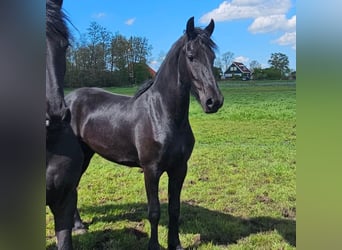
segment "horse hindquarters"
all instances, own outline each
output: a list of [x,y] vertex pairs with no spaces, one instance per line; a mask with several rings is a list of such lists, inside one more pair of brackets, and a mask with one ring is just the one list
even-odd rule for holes
[[78,184],[81,174],[81,168],[83,161],[83,154],[79,144],[69,125],[58,131],[54,131],[53,141],[47,141],[47,158],[46,181],[46,186],[47,204],[50,208],[53,214],[55,223],[55,230],[57,238],[58,249],[72,249],[71,235],[71,231],[73,223],[73,215],[76,208],[77,198],[76,188]]

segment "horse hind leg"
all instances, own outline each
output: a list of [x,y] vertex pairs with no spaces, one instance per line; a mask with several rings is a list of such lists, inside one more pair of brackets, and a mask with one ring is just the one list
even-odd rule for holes
[[185,164],[178,168],[173,169],[170,171],[168,171],[169,180],[168,185],[169,201],[168,205],[169,219],[168,244],[168,250],[179,250],[183,249],[180,242],[179,237],[179,227],[180,205],[180,195],[183,183],[186,175],[187,169],[187,164]]
[[73,217],[74,223],[72,230],[74,233],[78,234],[82,234],[86,233],[87,229],[87,227],[84,223],[81,218],[78,210],[76,206],[75,212]]
[[[78,234],[82,234],[86,232],[87,228],[87,227],[83,221],[82,220],[79,212],[77,206],[74,213],[73,221],[74,219],[74,224],[72,229],[74,233]],[[91,159],[93,157],[94,153],[86,144],[80,142],[82,150],[84,154],[84,159],[82,167],[82,176],[87,169]]]

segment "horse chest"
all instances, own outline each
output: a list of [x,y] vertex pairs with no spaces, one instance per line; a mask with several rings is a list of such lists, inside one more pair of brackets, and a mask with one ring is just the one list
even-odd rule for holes
[[182,161],[180,162],[186,161],[188,160],[192,152],[194,144],[195,141],[191,130],[186,129],[186,130],[175,131],[175,132],[171,134],[165,142],[164,144],[163,151],[163,155],[162,157],[167,164],[172,164]]
[[165,125],[163,130],[157,130],[153,129],[153,126],[143,126],[141,124],[137,126],[145,129],[140,131],[139,132],[136,137],[136,141],[137,150],[141,164],[141,165],[145,165],[154,162],[158,162],[164,166],[172,165],[177,162],[186,160],[190,157],[194,143],[194,138],[190,127],[185,127],[181,129],[176,128],[171,126]]

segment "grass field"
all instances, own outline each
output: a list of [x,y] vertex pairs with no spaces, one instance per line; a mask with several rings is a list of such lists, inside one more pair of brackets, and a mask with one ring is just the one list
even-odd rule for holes
[[[296,249],[296,85],[292,83],[256,83],[252,82],[242,83],[230,83],[226,82],[219,85],[225,97],[225,104],[217,114],[204,114],[199,104],[192,100],[190,108],[190,120],[196,140],[182,192],[181,199],[182,204],[181,211],[180,237],[183,247],[192,249]],[[82,217],[89,227],[87,234],[73,236],[74,249],[147,249],[150,225],[147,219],[147,207],[142,172],[137,168],[129,168],[109,162],[95,155],[80,184],[78,205]],[[167,248],[167,176],[163,174],[160,184],[161,218],[159,226],[159,238],[161,246]],[[53,226],[53,217],[47,207],[46,212],[46,249],[55,249],[55,240]],[[137,88],[119,88],[110,90],[118,93],[133,94]]]

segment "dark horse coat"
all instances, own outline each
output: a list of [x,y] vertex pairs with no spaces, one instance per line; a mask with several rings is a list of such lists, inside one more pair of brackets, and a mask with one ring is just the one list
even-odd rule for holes
[[68,32],[64,20],[64,16],[61,10],[62,0],[47,0],[46,5],[46,108],[46,203],[50,208],[54,216],[55,228],[58,249],[68,250],[72,248],[71,232],[73,224],[73,217],[77,202],[77,194],[76,190],[81,174],[81,168],[83,161],[83,154],[78,141],[73,132],[70,125],[70,112],[65,103],[63,91],[63,84],[66,60],[65,55],[68,44]]
[[206,113],[214,113],[223,105],[223,98],[213,75],[212,68],[215,55],[213,51],[215,45],[210,37],[214,29],[213,19],[204,30],[194,27],[194,18],[190,18],[187,23],[186,32],[172,47],[156,75],[155,79],[150,81],[133,97],[113,94],[97,88],[82,88],[75,91],[66,96],[66,101],[70,108],[72,116],[71,124],[75,134],[79,137],[85,156],[83,171],[85,171],[93,154],[97,153],[110,161],[129,166],[135,166],[143,168],[148,204],[148,216],[151,226],[151,237],[149,243],[149,249],[159,249],[158,236],[158,224],[160,216],[160,207],[158,195],[158,188],[160,176],[165,172],[169,175],[169,184],[168,188],[169,196],[169,221],[168,244],[169,249],[182,249],[178,233],[178,222],[180,211],[180,193],[187,170],[187,162],[191,154],[195,142],[188,118],[190,98],[190,90],[194,94]]

